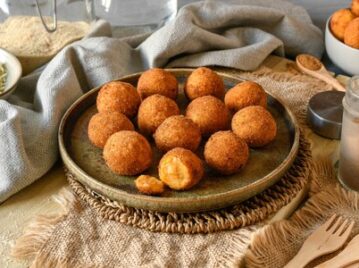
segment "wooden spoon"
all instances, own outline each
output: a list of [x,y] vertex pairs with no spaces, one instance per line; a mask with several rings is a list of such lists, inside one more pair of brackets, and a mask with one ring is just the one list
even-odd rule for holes
[[324,66],[320,60],[313,56],[308,54],[301,54],[296,57],[296,61],[297,65],[301,71],[305,73],[321,80],[332,86],[334,88],[339,91],[346,91],[345,87],[340,84],[335,78],[333,78],[326,68]]

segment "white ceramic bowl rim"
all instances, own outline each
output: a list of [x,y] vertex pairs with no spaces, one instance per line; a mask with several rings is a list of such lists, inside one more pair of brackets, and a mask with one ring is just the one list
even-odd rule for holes
[[17,58],[13,55],[4,49],[0,47],[0,62],[1,64],[5,64],[7,69],[7,75],[5,88],[3,92],[0,95],[1,96],[8,93],[8,91],[12,89],[17,83],[21,77],[22,73],[22,68],[21,64]]

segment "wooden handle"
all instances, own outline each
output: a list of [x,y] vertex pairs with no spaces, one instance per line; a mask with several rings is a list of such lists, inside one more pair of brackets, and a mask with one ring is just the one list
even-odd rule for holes
[[284,268],[301,268],[305,267],[308,263],[314,259],[316,257],[311,254],[312,252],[307,250],[307,248],[302,246],[302,247],[300,250],[291,261],[284,266]]
[[312,70],[305,67],[297,60],[296,61],[297,65],[301,71],[305,73],[321,80],[325,82],[335,88],[336,90],[341,91],[346,91],[345,87],[340,84],[335,78],[331,76],[327,69],[326,69],[323,64],[322,67],[318,70]]
[[323,263],[316,267],[317,268],[325,268],[338,267],[336,268],[344,267],[359,262],[359,255],[358,251],[359,247],[359,234],[352,239],[344,250],[339,254],[335,257]]
[[339,268],[346,267],[359,261],[359,257],[356,258],[358,259],[349,258],[352,256],[345,256],[341,255],[341,256],[338,255],[332,259],[316,267],[317,268],[332,268],[334,267]]
[[328,84],[334,87],[336,90],[345,92],[346,91],[345,87],[340,84],[338,80],[337,80],[328,73],[326,72],[317,72],[315,77],[322,80]]

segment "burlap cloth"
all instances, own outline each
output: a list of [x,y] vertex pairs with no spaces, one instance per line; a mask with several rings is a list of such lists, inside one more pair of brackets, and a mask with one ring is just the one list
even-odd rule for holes
[[[90,206],[76,198],[72,192],[65,190],[56,197],[64,209],[62,215],[48,215],[38,217],[18,240],[12,252],[14,257],[33,259],[32,267],[219,267],[237,266],[246,263],[248,267],[281,267],[293,256],[306,236],[315,228],[325,220],[326,216],[335,213],[358,219],[359,199],[357,194],[348,192],[343,189],[333,187],[336,183],[331,163],[325,159],[314,163],[310,178],[310,198],[304,206],[288,221],[281,221],[263,229],[263,224],[258,224],[235,230],[206,234],[193,234],[189,235],[151,232],[104,219]],[[263,68],[253,73],[242,73],[234,71],[239,76],[244,79],[250,79],[260,83],[272,94],[280,98],[289,105],[298,117],[305,129],[305,110],[308,99],[315,93],[330,89],[327,85],[317,80],[298,73],[293,69],[293,73],[285,73],[273,72]],[[243,259],[252,238],[254,240]],[[358,226],[356,226],[353,233],[358,233]]]

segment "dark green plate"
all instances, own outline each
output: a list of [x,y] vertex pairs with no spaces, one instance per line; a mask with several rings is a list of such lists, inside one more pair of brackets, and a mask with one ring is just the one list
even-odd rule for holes
[[[95,88],[81,97],[68,109],[61,122],[59,132],[59,142],[61,155],[64,163],[69,170],[79,181],[93,190],[111,199],[132,207],[165,212],[193,212],[213,210],[229,206],[245,200],[261,192],[278,181],[291,166],[297,154],[299,146],[299,130],[297,122],[291,111],[283,103],[268,94],[268,109],[277,121],[278,133],[275,141],[261,149],[251,150],[248,164],[237,174],[230,176],[221,176],[206,168],[205,176],[198,185],[188,191],[175,191],[167,189],[162,196],[156,197],[143,195],[136,190],[134,183],[136,177],[115,175],[106,165],[102,157],[102,151],[91,144],[87,135],[87,126],[90,118],[96,111],[95,103],[99,88]],[[167,69],[175,75],[180,83],[180,93],[177,101],[183,111],[187,103],[182,90],[185,79],[191,73],[192,69]],[[229,75],[219,73],[225,81],[226,89],[231,88],[242,80]],[[157,164],[161,155],[153,145],[155,158],[154,165],[146,174],[157,174]],[[140,73],[124,77],[119,80],[131,83],[136,86]]]

